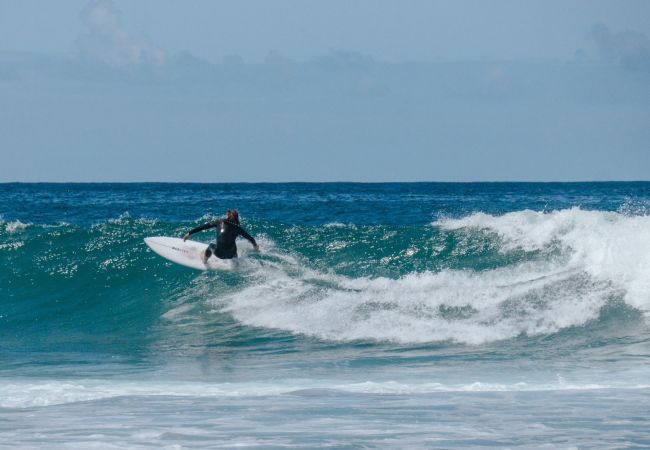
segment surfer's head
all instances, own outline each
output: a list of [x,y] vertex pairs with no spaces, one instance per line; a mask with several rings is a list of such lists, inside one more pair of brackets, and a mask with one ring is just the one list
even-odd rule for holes
[[227,220],[228,220],[237,224],[239,224],[239,218],[238,211],[235,209],[229,209],[227,212]]

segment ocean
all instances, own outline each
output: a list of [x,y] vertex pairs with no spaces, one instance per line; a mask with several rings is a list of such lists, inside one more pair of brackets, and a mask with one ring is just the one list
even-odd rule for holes
[[[650,448],[650,183],[404,183],[382,184],[331,183],[243,184],[0,184],[0,448],[265,448],[617,448]],[[151,252],[142,241],[146,236],[178,236],[201,223],[222,216],[228,208],[238,208],[243,225],[261,244],[257,254],[245,240],[239,241],[240,262],[233,271],[200,272],[173,264]],[[208,243],[215,235],[206,231],[193,237]]]

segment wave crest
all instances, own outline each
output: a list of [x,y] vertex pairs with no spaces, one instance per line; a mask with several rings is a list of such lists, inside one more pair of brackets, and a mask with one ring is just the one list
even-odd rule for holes
[[542,251],[552,248],[560,248],[569,258],[565,265],[568,269],[583,270],[595,280],[612,283],[623,291],[626,303],[645,312],[650,312],[650,227],[650,216],[644,215],[630,216],[615,212],[589,211],[575,208],[546,213],[527,210],[496,216],[479,213],[460,219],[446,219],[434,223],[445,230],[478,229],[496,233],[502,241],[502,251],[518,249],[529,251]]

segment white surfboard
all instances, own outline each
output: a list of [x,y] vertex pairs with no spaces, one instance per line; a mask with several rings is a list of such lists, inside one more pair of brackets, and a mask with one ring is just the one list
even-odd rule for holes
[[204,263],[201,256],[209,245],[204,243],[190,240],[183,241],[183,239],[172,237],[157,236],[144,238],[144,241],[150,249],[164,258],[175,263],[188,267],[200,270],[231,270],[234,266],[236,260],[225,260],[217,258],[213,256],[208,259],[207,263]]

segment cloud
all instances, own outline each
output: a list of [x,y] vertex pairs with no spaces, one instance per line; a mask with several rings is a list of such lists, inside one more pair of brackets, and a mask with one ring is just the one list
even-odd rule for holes
[[77,44],[82,57],[90,61],[97,62],[119,69],[154,69],[163,65],[167,58],[166,52],[145,39],[137,38],[131,35],[122,27],[121,12],[115,5],[112,0],[94,0],[84,7],[81,13],[81,20],[87,32],[78,38]]
[[588,35],[589,39],[596,45],[597,50],[601,57],[627,68],[639,70],[650,70],[650,40],[645,34],[630,30],[613,33],[608,27],[602,24],[598,24],[591,29]]

